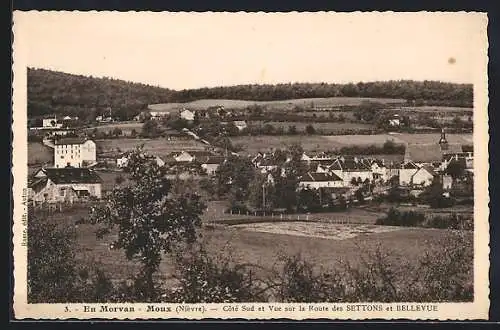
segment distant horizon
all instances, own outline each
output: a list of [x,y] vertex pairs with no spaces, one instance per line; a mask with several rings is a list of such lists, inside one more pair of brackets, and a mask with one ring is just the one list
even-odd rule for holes
[[[152,87],[166,89],[175,92],[179,92],[187,90],[212,89],[213,88],[227,88],[232,87],[253,85],[258,86],[270,85],[272,86],[276,85],[301,84],[321,84],[342,85],[353,84],[355,85],[360,83],[365,84],[382,82],[401,81],[426,82],[424,81],[456,85],[468,85],[473,86],[473,83],[459,83],[450,81],[438,80],[427,80],[405,79],[376,80],[364,81],[357,81],[344,83],[340,82],[312,81],[294,81],[271,83],[244,83],[229,85],[223,85],[205,86],[181,89],[174,89],[167,86],[161,86],[139,81],[133,81],[116,77],[108,76],[100,76],[92,74],[85,74],[62,71],[44,67],[28,67],[28,70],[43,70],[76,76],[82,76],[87,78],[108,79],[118,80],[134,84],[140,84]],[[342,98],[347,96],[338,96]]]

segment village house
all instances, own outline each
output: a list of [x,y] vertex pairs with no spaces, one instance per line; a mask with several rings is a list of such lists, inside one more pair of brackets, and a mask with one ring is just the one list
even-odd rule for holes
[[[116,160],[116,164],[118,168],[125,168],[128,164],[129,161],[128,157],[128,153],[122,153]],[[161,167],[165,166],[166,162],[161,158],[158,156],[150,156],[150,160],[151,159],[155,160],[158,166]]]
[[366,165],[357,158],[355,157],[339,157],[334,161],[330,167],[331,172],[342,178],[346,187],[352,185],[353,178],[359,181],[363,182],[367,180],[372,180],[373,176],[371,168]]
[[299,187],[303,189],[306,188],[311,188],[315,189],[324,188],[340,188],[344,187],[344,182],[342,178],[333,173],[319,173],[309,172],[301,178],[299,183]]
[[433,181],[436,174],[435,173],[433,169],[429,166],[422,166],[412,175],[411,180],[411,184],[414,188],[415,186],[422,187],[426,187],[431,185]]
[[96,146],[95,142],[81,138],[64,138],[54,141],[54,166],[57,168],[61,168],[69,166],[74,167],[85,167],[96,163]]
[[412,184],[412,179],[414,174],[419,170],[419,166],[414,163],[415,162],[409,161],[403,164],[402,164],[400,169],[399,170],[399,185],[402,186],[408,186]]
[[373,180],[381,180],[385,182],[389,179],[387,168],[385,165],[385,161],[384,160],[374,159],[375,160],[370,160],[370,165],[373,177]]
[[87,168],[49,168],[39,170],[33,177],[29,184],[28,199],[36,203],[40,203],[73,202],[90,198],[94,198],[101,199],[101,194],[102,180],[94,171]]
[[441,176],[442,189],[446,191],[451,189],[453,184],[453,179],[450,175],[444,174]]
[[224,162],[225,158],[221,156],[209,156],[209,157],[201,162],[201,167],[206,171],[208,175],[214,175],[218,169],[220,165],[220,164]]
[[401,124],[401,120],[399,115],[398,114],[394,114],[391,118],[389,118],[388,122],[389,126],[394,127],[399,127]]
[[58,121],[56,117],[52,117],[50,118],[46,118],[42,119],[42,127],[45,128],[53,128],[58,129],[62,128],[63,124],[59,122]]
[[193,111],[187,110],[189,109],[184,109],[184,110],[180,112],[180,118],[181,118],[188,121],[194,121],[195,116],[195,112]]
[[245,121],[234,121],[233,124],[237,127],[239,131],[241,131],[247,128],[247,125]]
[[165,111],[151,111],[149,112],[150,116],[150,119],[153,120],[160,120],[164,118],[169,117],[170,113]]
[[443,156],[443,159],[440,168],[442,171],[446,170],[450,163],[454,161],[462,161],[466,170],[470,171],[468,172],[473,172],[473,165],[474,159],[473,152],[459,152],[461,153],[448,154]]

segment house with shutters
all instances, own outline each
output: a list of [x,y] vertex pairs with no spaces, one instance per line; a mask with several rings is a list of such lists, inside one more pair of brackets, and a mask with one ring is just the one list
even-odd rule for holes
[[337,175],[333,173],[321,173],[309,172],[301,178],[299,183],[299,187],[303,189],[308,188],[314,189],[325,188],[344,188],[344,180]]
[[29,181],[28,190],[28,199],[36,203],[48,203],[67,202],[71,203],[92,198],[100,199],[102,196],[102,180],[97,173],[90,169],[86,168],[74,168],[69,167],[65,168],[48,168],[37,171]]
[[373,181],[373,176],[371,167],[356,157],[343,157],[343,156],[336,159],[329,168],[331,172],[343,179],[345,187],[352,185],[353,178],[359,182],[363,182],[367,180]]
[[94,141],[82,138],[62,138],[56,140],[54,143],[54,167],[58,168],[62,168],[70,166],[78,168],[83,167],[87,167],[96,163],[96,145]]

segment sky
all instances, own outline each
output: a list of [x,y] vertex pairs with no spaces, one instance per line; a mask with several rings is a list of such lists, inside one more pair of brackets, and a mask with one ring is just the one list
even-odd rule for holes
[[451,13],[444,14],[434,13],[292,13],[288,14],[240,13],[178,13],[62,12],[32,12],[14,12],[14,42],[22,43],[23,57],[27,66],[98,77],[105,76],[174,89],[183,89],[255,83],[321,82],[338,83],[407,79],[420,80],[436,80],[460,83],[472,83],[476,77],[475,65],[485,49],[486,16],[481,14]]

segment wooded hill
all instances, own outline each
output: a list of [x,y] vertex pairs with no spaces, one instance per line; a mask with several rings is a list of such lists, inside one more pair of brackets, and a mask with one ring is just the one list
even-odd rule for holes
[[350,84],[302,83],[267,85],[242,85],[222,87],[191,89],[178,91],[115,79],[87,77],[42,69],[28,68],[28,113],[30,117],[52,114],[76,115],[85,120],[106,112],[111,107],[113,115],[122,119],[129,119],[151,104],[174,102],[186,102],[201,99],[233,99],[263,101],[321,97],[356,97],[401,98],[418,103],[424,101],[428,104],[447,106],[472,107],[473,89],[471,84],[456,84],[431,81],[420,82],[407,80]]

